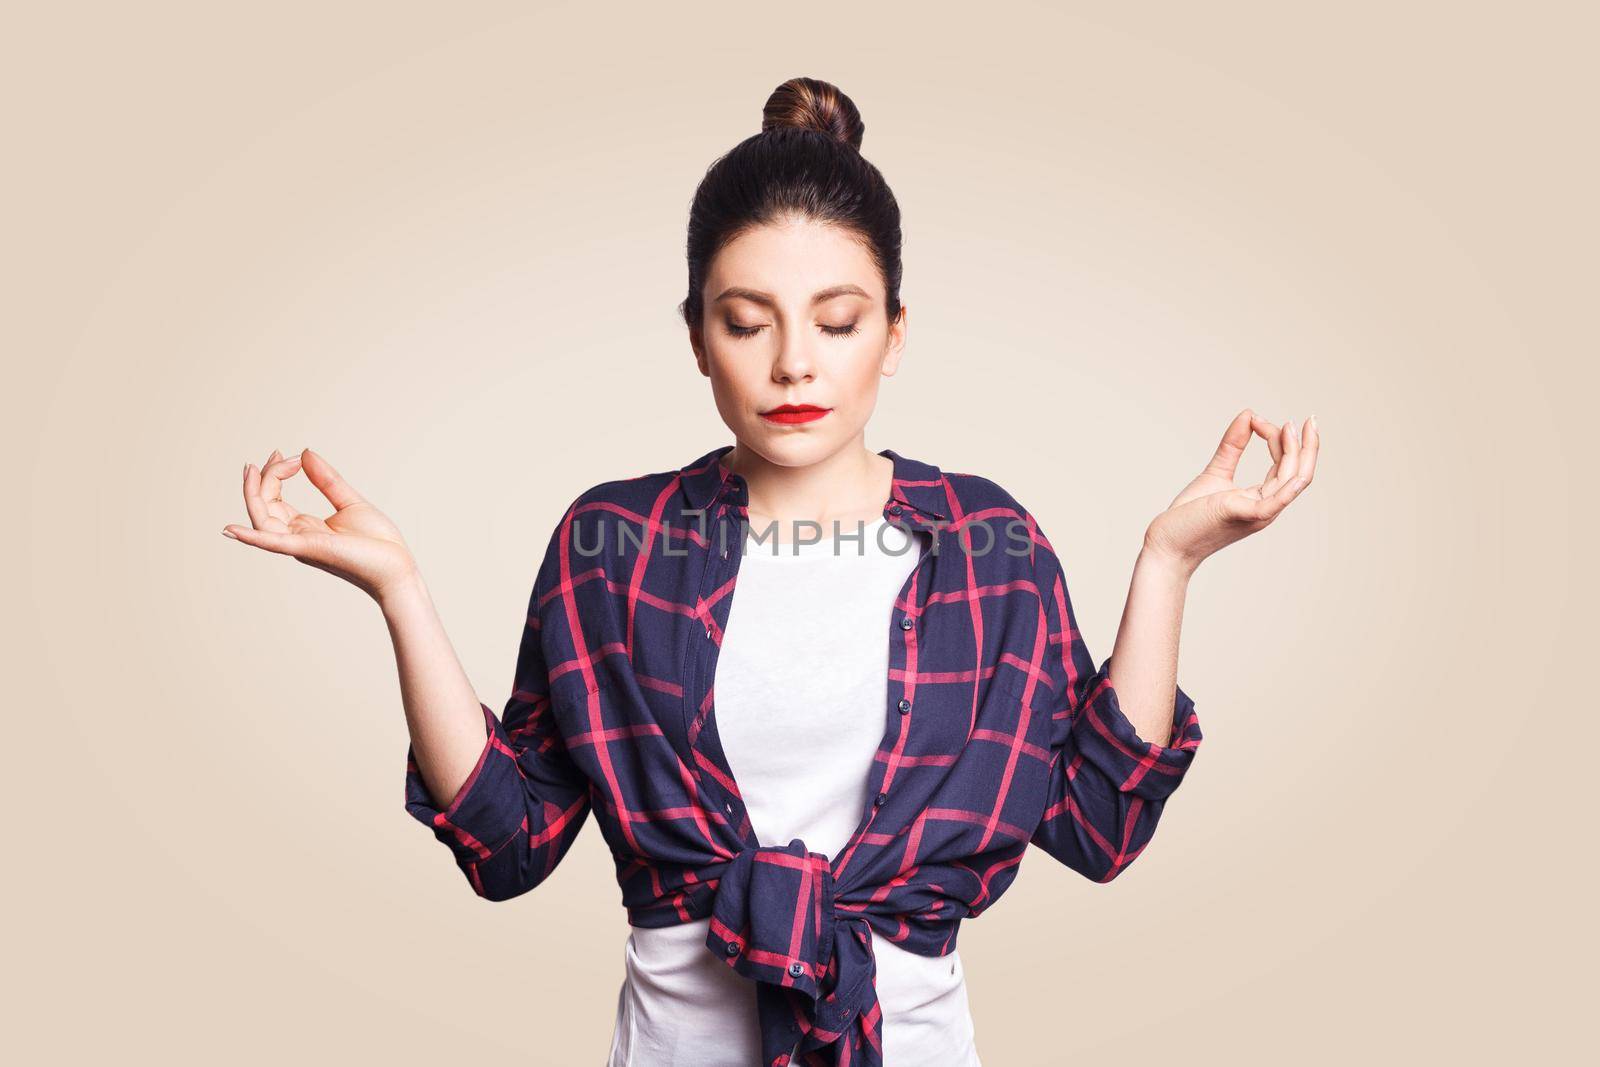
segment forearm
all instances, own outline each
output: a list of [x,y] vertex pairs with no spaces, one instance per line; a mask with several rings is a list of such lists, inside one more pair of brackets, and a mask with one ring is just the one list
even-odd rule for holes
[[1137,559],[1112,655],[1112,682],[1122,711],[1142,739],[1164,746],[1170,745],[1177,680],[1178,653],[1185,598],[1193,567],[1145,544]]
[[418,768],[436,807],[448,808],[476,765],[487,741],[484,712],[449,640],[420,573],[404,583],[399,583],[379,601],[394,646],[404,712]]

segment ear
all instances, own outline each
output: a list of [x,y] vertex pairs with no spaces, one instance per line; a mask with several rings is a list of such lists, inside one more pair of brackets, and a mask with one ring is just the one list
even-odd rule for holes
[[689,331],[689,338],[699,371],[704,376],[709,377],[709,371],[705,349],[702,328],[690,326]]
[[886,349],[881,365],[881,373],[885,376],[892,376],[896,371],[903,354],[906,338],[907,317],[908,311],[907,306],[902,303],[897,317],[890,325]]

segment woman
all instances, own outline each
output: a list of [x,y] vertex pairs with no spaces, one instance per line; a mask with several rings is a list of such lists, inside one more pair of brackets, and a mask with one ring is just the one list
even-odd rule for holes
[[[1007,889],[1029,842],[1090,879],[1109,882],[1142,851],[1202,739],[1192,702],[1176,682],[1178,634],[1188,577],[1210,553],[1267,525],[1311,480],[1319,442],[1313,418],[1304,436],[1241,411],[1200,475],[1147,527],[1112,655],[1097,670],[1077,627],[1060,562],[1032,516],[997,483],[863,444],[880,377],[893,375],[905,347],[898,206],[879,172],[858,153],[864,126],[853,103],[830,84],[798,77],[777,88],[766,105],[763,128],[710,167],[690,209],[685,317],[697,363],[735,440],[676,468],[599,484],[574,500],[551,536],[532,591],[512,695],[498,719],[464,676],[400,532],[314,451],[244,468],[249,524],[223,533],[342,576],[378,600],[393,635],[408,729],[406,807],[446,845],[478,894],[503,901],[547,879],[593,810],[612,853],[630,924],[610,1065],[979,1064],[955,936],[962,918],[978,915]],[[298,513],[280,498],[282,483],[301,468],[337,510],[325,520]],[[1253,432],[1266,439],[1275,464],[1261,485],[1237,489],[1231,480]]]

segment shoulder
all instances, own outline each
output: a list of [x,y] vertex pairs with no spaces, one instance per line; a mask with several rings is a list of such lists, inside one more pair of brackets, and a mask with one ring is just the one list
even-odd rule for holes
[[610,525],[622,519],[640,523],[663,513],[679,483],[681,472],[675,469],[620,476],[590,485],[570,499],[562,515],[561,524],[580,524],[586,526]]
[[942,471],[953,513],[948,520],[951,524],[984,522],[1003,543],[1013,545],[1012,552],[1020,552],[1020,545],[1027,545],[1027,563],[1037,585],[1047,590],[1061,570],[1054,548],[1036,516],[1012,491],[994,478],[979,474],[950,471]]
[[959,508],[958,514],[970,515],[982,512],[1013,513],[1020,517],[1027,517],[1027,511],[1012,493],[995,479],[979,474],[945,470],[941,472],[947,488],[947,495]]
[[669,491],[678,478],[678,472],[674,470],[652,472],[614,478],[591,485],[573,498],[568,510],[584,512],[620,508],[648,514],[656,501]]
[[[592,565],[597,559],[609,561],[618,544],[628,546],[662,524],[678,522],[672,508],[680,477],[679,470],[663,470],[613,478],[593,484],[570,498],[550,536],[546,554],[548,560],[559,555],[563,544],[569,559],[582,555]],[[627,535],[619,536],[619,528],[628,527]]]

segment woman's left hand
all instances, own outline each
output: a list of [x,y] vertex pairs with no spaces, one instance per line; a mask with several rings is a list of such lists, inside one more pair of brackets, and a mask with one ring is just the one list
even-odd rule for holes
[[[1168,509],[1151,522],[1145,536],[1145,549],[1167,556],[1191,571],[1208,556],[1227,545],[1266,527],[1311,482],[1321,439],[1314,416],[1306,424],[1304,438],[1292,419],[1280,428],[1247,409],[1236,415],[1204,470],[1175,499]],[[1253,433],[1266,440],[1274,463],[1260,484],[1244,488],[1234,485],[1235,472]]]

